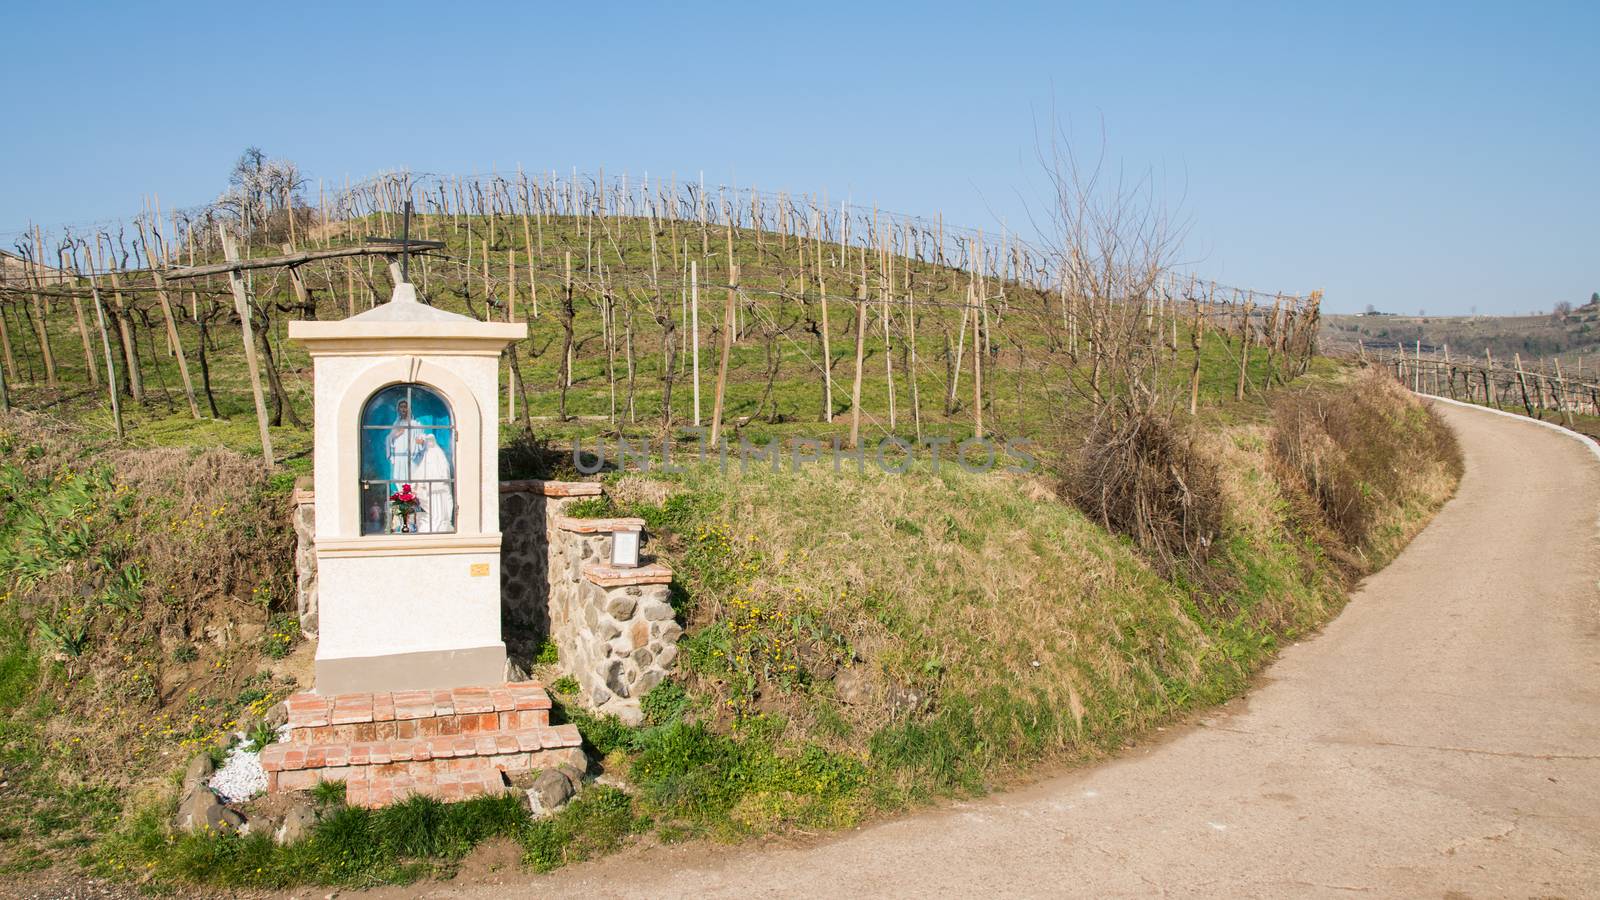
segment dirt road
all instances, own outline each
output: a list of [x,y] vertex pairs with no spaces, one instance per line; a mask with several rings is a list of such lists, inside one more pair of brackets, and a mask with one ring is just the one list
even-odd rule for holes
[[515,896],[1203,895],[1208,896],[1597,896],[1600,888],[1600,462],[1575,441],[1533,424],[1440,405],[1464,445],[1467,469],[1458,494],[1392,566],[1366,581],[1347,609],[1318,636],[1286,650],[1255,691],[1197,727],[1112,762],[1011,793],[879,825],[800,848],[654,848],[568,869],[547,877],[509,876],[507,885],[431,885],[427,896],[481,898]]

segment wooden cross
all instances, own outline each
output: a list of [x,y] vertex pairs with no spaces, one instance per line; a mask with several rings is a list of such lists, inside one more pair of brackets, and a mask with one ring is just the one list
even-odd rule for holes
[[443,241],[410,240],[409,233],[412,210],[412,202],[408,200],[404,205],[402,236],[398,238],[369,236],[368,242],[398,246],[401,263],[400,279],[402,283],[409,283],[409,258],[411,249],[443,249],[447,246]]

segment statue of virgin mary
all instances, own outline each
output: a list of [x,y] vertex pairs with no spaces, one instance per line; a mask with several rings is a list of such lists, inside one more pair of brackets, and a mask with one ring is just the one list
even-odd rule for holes
[[417,437],[420,448],[417,461],[411,469],[415,489],[421,501],[418,519],[418,532],[423,533],[448,533],[454,530],[454,517],[453,476],[449,458],[434,436],[424,432]]
[[413,463],[420,453],[419,436],[420,423],[412,417],[409,400],[403,398],[398,401],[396,419],[386,439],[386,453],[390,466],[390,479],[394,484],[392,490],[398,490],[402,483],[414,480],[417,476],[413,474]]

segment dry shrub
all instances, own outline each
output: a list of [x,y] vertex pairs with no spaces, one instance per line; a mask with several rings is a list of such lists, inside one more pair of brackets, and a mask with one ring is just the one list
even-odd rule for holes
[[[203,657],[232,651],[242,642],[251,650],[272,613],[293,609],[293,535],[285,496],[272,488],[261,461],[224,448],[129,448],[95,445],[92,433],[71,424],[24,412],[0,416],[0,465],[14,467],[35,484],[81,484],[111,501],[87,521],[86,546],[15,595],[16,612],[26,621],[69,622],[84,630],[84,650],[67,661],[69,676],[86,668],[98,671],[101,686],[129,684],[122,671],[148,661],[147,673],[170,688],[186,679],[188,666],[173,663],[172,648],[193,644]],[[118,697],[118,702],[154,703],[158,698],[145,691]],[[150,684],[141,674],[137,685]]]
[[1085,437],[1065,455],[1065,474],[1058,487],[1062,495],[1107,529],[1129,537],[1165,572],[1180,568],[1197,572],[1207,558],[1224,522],[1225,509],[1217,462],[1202,450],[1195,432],[1177,423],[1170,412],[1153,409],[1102,412],[1090,424]]
[[499,473],[501,478],[507,480],[535,479],[552,480],[558,479],[577,480],[583,476],[573,464],[571,453],[557,447],[546,437],[525,429],[519,429],[499,451]]
[[1301,487],[1313,502],[1322,520],[1349,548],[1369,555],[1389,524],[1415,502],[1432,503],[1447,496],[1461,472],[1460,450],[1451,431],[1385,372],[1367,368],[1352,384],[1283,394],[1273,401],[1272,451],[1284,482]]
[[130,486],[138,497],[135,505],[137,526],[131,533],[130,556],[145,566],[154,590],[149,598],[180,609],[193,625],[202,605],[217,601],[243,602],[263,613],[293,608],[293,535],[286,498],[267,490],[267,475],[260,460],[220,447],[202,450],[180,449],[127,450],[106,456],[119,481]]

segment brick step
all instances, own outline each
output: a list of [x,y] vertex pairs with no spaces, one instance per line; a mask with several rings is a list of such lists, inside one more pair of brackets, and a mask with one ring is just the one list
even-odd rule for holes
[[304,745],[322,743],[420,739],[433,737],[513,732],[548,727],[550,712],[546,709],[444,715],[425,718],[399,719],[323,726],[291,727],[290,741]]
[[[303,771],[340,770],[334,774],[324,774],[320,781],[346,777],[346,770],[406,764],[415,765],[464,759],[490,759],[503,766],[529,762],[529,757],[542,751],[559,750],[581,746],[581,737],[575,725],[566,724],[513,731],[407,739],[303,744],[291,741],[271,744],[261,752],[261,765],[269,775]],[[284,790],[304,789],[285,785]]]
[[551,702],[542,685],[536,682],[516,682],[493,688],[471,687],[431,691],[426,690],[330,695],[303,693],[290,696],[287,705],[291,742],[303,744],[397,740],[524,730],[548,726]]
[[346,782],[346,803],[351,806],[378,808],[400,801],[413,794],[429,795],[445,802],[456,802],[480,796],[504,793],[510,790],[505,777],[497,768],[484,771],[433,774],[423,778],[402,774]]
[[425,793],[444,799],[452,799],[452,785],[476,782],[486,786],[505,787],[510,775],[557,765],[552,753],[519,754],[517,759],[501,761],[496,757],[470,757],[439,759],[422,762],[401,762],[367,766],[345,766],[268,772],[269,791],[309,790],[321,781],[342,781],[346,786],[346,804],[377,807],[402,799],[409,793]]
[[306,790],[323,781],[344,781],[347,804],[377,808],[416,793],[451,801],[507,790],[510,775],[565,764],[583,766],[582,740],[575,725],[549,726],[550,700],[541,684],[520,681],[502,686],[337,695],[296,694],[287,701],[290,740],[267,746],[260,755],[270,792]]

